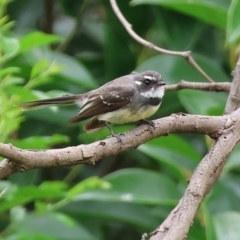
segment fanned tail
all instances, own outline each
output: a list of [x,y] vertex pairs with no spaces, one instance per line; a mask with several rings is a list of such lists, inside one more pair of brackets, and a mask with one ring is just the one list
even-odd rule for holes
[[21,107],[23,111],[26,111],[40,108],[52,106],[57,105],[66,105],[75,103],[76,100],[81,98],[78,96],[64,96],[60,97],[54,98],[40,100],[25,102],[17,104],[14,106]]
[[106,123],[104,121],[100,121],[96,118],[98,117],[95,117],[93,118],[88,122],[84,125],[84,130],[88,133],[92,133],[101,129],[105,127],[106,127]]

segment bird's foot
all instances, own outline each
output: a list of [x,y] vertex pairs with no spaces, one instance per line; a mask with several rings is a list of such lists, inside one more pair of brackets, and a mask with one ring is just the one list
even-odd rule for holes
[[148,125],[148,129],[150,132],[154,130],[155,130],[155,123],[152,121],[144,119],[141,119],[138,125],[137,126],[141,125],[142,124],[147,124]]
[[108,136],[108,138],[111,137],[115,137],[119,140],[118,141],[122,143],[122,140],[120,136],[122,134],[115,134],[111,128],[108,122],[105,121],[105,123],[107,127],[111,133],[112,136]]
[[118,134],[112,133],[112,135],[107,137],[108,138],[112,137],[116,137],[120,143],[123,143],[121,137],[119,136],[123,134]]

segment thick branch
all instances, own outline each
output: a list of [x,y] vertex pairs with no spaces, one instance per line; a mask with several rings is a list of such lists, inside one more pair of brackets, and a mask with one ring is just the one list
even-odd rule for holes
[[116,15],[131,37],[144,46],[145,46],[158,52],[176,56],[180,56],[184,57],[186,61],[198,71],[210,82],[214,82],[200,67],[191,56],[191,51],[186,51],[182,52],[176,51],[172,51],[157,47],[153,43],[149,42],[142,38],[134,32],[131,25],[125,18],[121,12],[117,5],[116,0],[110,0],[111,5]]
[[226,122],[225,128],[219,138],[214,144],[210,151],[203,159],[195,170],[193,174],[187,189],[183,197],[180,201],[178,205],[153,234],[150,240],[180,240],[185,239],[190,226],[192,225],[192,222],[197,210],[204,198],[218,178],[221,173],[223,167],[226,162],[229,155],[233,150],[236,145],[240,139],[240,110],[236,110],[233,114],[229,115],[228,114],[229,118]]
[[0,143],[0,156],[7,158],[0,163],[0,178],[4,178],[12,173],[19,171],[25,171],[34,168],[73,165],[85,163],[93,164],[101,158],[117,154],[121,152],[127,151],[132,148],[135,148],[147,141],[154,138],[167,135],[170,133],[183,132],[208,134],[212,136],[217,136],[221,133],[221,129],[224,129],[226,124],[229,120],[229,116],[218,117],[214,117],[194,115],[180,115],[174,114],[170,116],[160,119],[154,121],[155,125],[154,129],[146,125],[142,125],[124,134],[121,138],[123,143],[121,143],[115,138],[110,138],[92,143],[87,145],[81,145],[73,147],[69,147],[62,149],[40,150],[41,151],[31,150],[23,150],[15,147],[10,144],[6,144]]
[[230,94],[225,110],[228,114],[229,118],[226,122],[225,129],[223,130],[221,135],[213,145],[209,152],[198,165],[193,174],[187,189],[183,197],[179,203],[164,221],[153,233],[150,240],[181,240],[186,238],[187,234],[197,210],[204,198],[210,190],[219,177],[223,167],[227,160],[229,155],[240,140],[240,108],[238,108],[240,105],[240,58],[239,58],[234,75],[234,82],[231,86]]
[[217,91],[215,92],[223,91],[228,92],[230,91],[231,83],[229,82],[224,82],[210,83],[194,82],[190,82],[182,80],[178,84],[166,85],[165,90],[169,90],[171,91],[175,90],[190,89],[208,91]]

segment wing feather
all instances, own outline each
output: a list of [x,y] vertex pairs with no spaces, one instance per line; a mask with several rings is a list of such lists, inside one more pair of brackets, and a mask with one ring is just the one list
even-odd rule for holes
[[96,116],[109,112],[111,112],[121,108],[129,103],[130,103],[132,97],[134,93],[134,90],[132,89],[125,90],[121,92],[117,89],[113,90],[115,91],[108,92],[104,92],[93,95],[82,107],[82,108],[79,114],[75,117],[69,120],[67,124],[68,125],[85,120],[86,119]]

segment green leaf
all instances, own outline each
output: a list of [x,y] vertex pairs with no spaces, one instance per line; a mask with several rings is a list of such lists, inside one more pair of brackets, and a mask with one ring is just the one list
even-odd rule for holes
[[23,204],[32,200],[32,198],[33,198],[31,194],[33,194],[36,192],[36,188],[32,186],[25,187],[20,189],[17,189],[15,186],[10,189],[8,189],[8,190],[4,196],[1,201],[0,209],[1,213],[3,211],[11,208],[18,205]]
[[218,240],[215,235],[215,230],[213,224],[213,219],[211,215],[207,206],[206,201],[204,201],[201,205],[201,210],[203,214],[204,222],[206,230],[206,240]]
[[194,149],[192,145],[188,142],[182,138],[176,135],[170,135],[166,138],[162,137],[151,141],[138,147],[138,150],[143,152],[149,156],[155,159],[160,163],[167,167],[176,176],[181,180],[186,181],[191,173],[195,168],[197,163],[201,160],[200,154]]
[[19,188],[15,187],[17,186],[12,185],[11,188],[9,187],[7,192],[6,192],[1,200],[0,208],[0,212],[4,211],[13,207],[16,206],[25,204],[35,200],[42,199],[47,199],[63,197],[65,196],[65,190],[66,184],[63,182],[45,182],[38,187],[30,185]]
[[30,76],[31,79],[37,76],[41,73],[47,70],[48,66],[48,61],[45,59],[43,59],[33,66]]
[[153,226],[159,226],[159,219],[163,214],[165,218],[165,216],[162,210],[162,207],[157,207],[153,208],[153,206],[147,206],[125,202],[110,202],[88,200],[84,201],[79,201],[69,203],[67,206],[64,206],[63,211],[67,213],[75,216],[79,221],[83,220],[87,217],[91,219],[98,219],[102,225],[102,222],[107,220],[111,222],[119,222],[126,223],[131,225],[138,226],[142,229],[145,229],[150,232],[153,228]]
[[213,222],[215,227],[216,235],[218,240],[224,240],[228,239],[235,240],[239,240],[240,236],[240,230],[239,226],[240,218],[240,213],[238,212],[224,212],[213,216]]
[[12,183],[10,181],[2,180],[0,182],[0,192],[4,191],[6,188],[6,191],[10,188],[12,187]]
[[71,82],[79,86],[83,87],[84,85],[89,87],[90,88],[94,88],[97,86],[93,79],[93,78],[89,70],[80,62],[73,58],[68,56],[65,54],[54,52],[48,52],[48,56],[47,57],[50,63],[53,60],[65,68],[63,70],[61,73],[65,78],[67,77],[69,82]]
[[138,203],[151,204],[170,205],[175,204],[177,199],[180,197],[179,192],[176,186],[172,181],[172,180],[161,174],[157,174],[153,171],[138,169],[125,169],[113,173],[103,178],[103,179],[111,184],[111,188],[110,189],[90,191],[79,195],[73,199],[77,201],[82,200],[93,200],[125,202]]
[[238,169],[239,169],[240,165],[240,145],[237,145],[233,152],[232,151],[229,157],[227,162],[224,167],[224,171],[229,172],[227,171],[232,171]]
[[60,71],[64,68],[55,62],[53,62],[50,64],[49,65],[48,60],[44,59],[42,60],[41,60],[33,66],[31,73],[31,78],[25,86],[25,88],[32,88],[49,82],[50,80],[51,82],[51,76],[61,72]]
[[39,185],[38,189],[41,194],[46,196],[59,196],[65,193],[66,187],[67,189],[67,184],[65,182],[61,181],[45,181],[40,185]]
[[225,29],[226,25],[227,13],[229,4],[227,1],[221,0],[194,0],[190,1],[186,0],[133,0],[131,3],[132,5],[149,4],[164,6],[164,7],[172,9],[191,16],[213,25],[220,28]]
[[75,221],[67,215],[64,214],[59,212],[53,212],[52,215],[52,217],[60,222],[62,222],[65,226],[74,227],[77,225]]
[[69,198],[73,198],[75,195],[80,194],[87,191],[98,188],[108,189],[110,186],[108,182],[102,180],[97,177],[91,177],[77,184],[72,188],[68,191],[67,196]]
[[10,214],[11,222],[15,222],[16,223],[21,222],[26,216],[26,209],[21,206],[16,206],[10,209]]
[[0,76],[2,77],[8,75],[10,75],[16,73],[20,73],[21,72],[21,68],[19,67],[6,67],[8,68],[4,68],[0,70]]
[[97,240],[97,238],[87,229],[80,223],[76,223],[72,218],[71,221],[71,225],[70,222],[70,217],[66,216],[64,218],[64,214],[58,215],[60,214],[52,213],[46,213],[46,214],[39,216],[34,216],[30,217],[23,222],[18,227],[15,231],[26,231],[32,233],[38,234],[44,236],[50,237],[54,237],[55,239],[66,240],[70,240],[68,239],[75,240],[83,239],[86,240]]
[[19,51],[23,52],[35,47],[42,45],[45,45],[53,43],[60,42],[61,40],[61,38],[60,37],[56,35],[48,34],[41,32],[34,32],[30,33],[21,38],[20,41],[21,50]]
[[7,88],[9,88],[7,87],[16,85],[20,84],[23,84],[24,80],[23,78],[16,77],[10,76],[6,76],[8,77],[5,77],[1,83],[1,85],[5,85],[3,87],[6,89],[3,89],[7,91],[6,87]]
[[178,92],[178,95],[181,102],[187,111],[188,113],[206,115],[222,115],[225,105],[227,98],[227,94],[225,93],[221,93],[207,92],[192,90],[183,90]]
[[29,137],[24,139],[21,139],[11,140],[11,143],[15,146],[20,148],[37,149],[47,149],[51,146],[58,144],[65,143],[69,141],[68,137],[60,134],[55,134],[51,136],[42,137],[38,136]]
[[5,61],[16,56],[18,53],[20,49],[20,45],[18,40],[14,38],[7,37],[0,35],[0,50],[2,50],[4,54],[2,57],[4,61]]
[[4,237],[4,240],[34,240],[32,239],[37,240],[56,240],[56,238],[48,236],[41,236],[37,233],[26,231],[21,231],[23,232],[18,231],[17,233],[12,234],[9,236]]
[[[90,71],[79,61],[72,57],[62,53],[54,52],[43,46],[35,48],[28,52],[24,53],[24,58],[28,59],[28,63],[33,67],[36,64],[43,59],[47,59],[50,64],[50,70],[49,68],[50,73],[55,72],[57,67],[57,72],[60,76],[65,84],[71,85],[78,86],[82,88],[86,87],[90,89],[97,87],[97,85]],[[54,79],[58,82],[55,84],[59,84],[59,77]],[[61,66],[61,72],[59,72],[59,66]]]
[[26,89],[21,86],[11,85],[13,86],[7,86],[9,87],[5,88],[6,93],[7,93],[14,96],[18,97],[17,102],[17,103],[21,102],[28,101],[36,99],[36,94],[35,96],[34,91],[29,91],[31,90]]
[[216,183],[213,189],[208,197],[208,199],[207,203],[209,211],[211,215],[229,211],[240,211],[240,207],[239,203],[240,199],[240,194],[239,177],[228,173],[226,173],[221,176],[220,180]]
[[227,24],[227,36],[226,41],[228,45],[230,45],[239,41],[240,39],[240,26],[239,21],[240,5],[240,1],[238,0],[232,0],[231,3],[228,13]]

